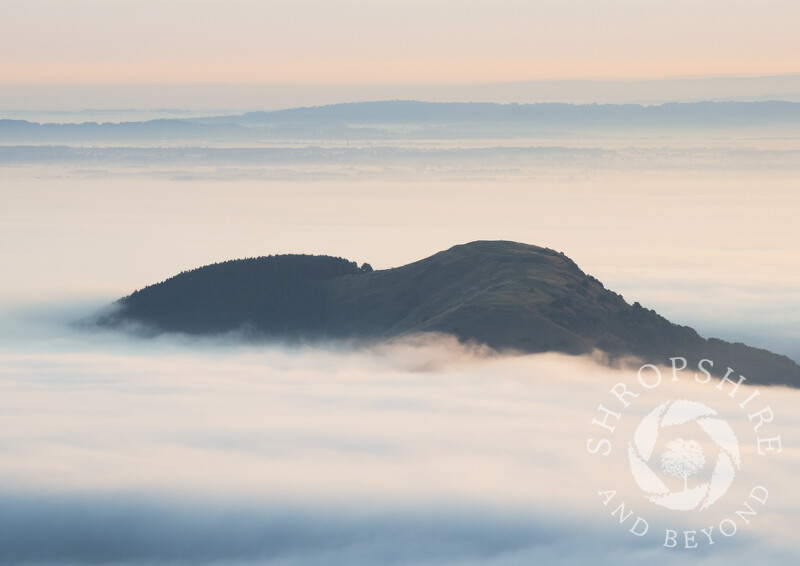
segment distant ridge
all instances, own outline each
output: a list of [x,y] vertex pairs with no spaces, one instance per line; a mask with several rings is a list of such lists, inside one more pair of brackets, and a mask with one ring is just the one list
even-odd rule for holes
[[347,103],[264,112],[253,112],[235,116],[214,116],[203,118],[160,119],[140,122],[43,124],[22,120],[0,120],[0,142],[7,144],[92,142],[119,143],[167,141],[225,142],[297,139],[426,139],[432,137],[525,137],[544,131],[606,130],[659,128],[706,129],[725,129],[761,126],[784,128],[800,125],[800,103],[779,101],[667,103],[653,106],[630,104],[591,104],[583,105],[552,103],[518,104],[439,102],[424,102],[409,100]]
[[442,332],[456,335],[460,340],[481,342],[497,349],[531,353],[551,351],[582,355],[599,349],[613,359],[631,355],[655,363],[667,363],[672,356],[685,356],[694,366],[702,358],[713,359],[717,373],[730,366],[755,383],[800,386],[800,367],[787,357],[749,346],[700,337],[692,328],[676,325],[637,303],[629,305],[621,296],[609,290],[564,255],[549,249],[508,241],[479,241],[457,246],[406,266],[378,271],[343,259],[325,256],[283,255],[230,261],[188,271],[119,299],[116,310],[99,321],[102,326],[142,325],[154,332],[178,332],[196,335],[211,335],[243,329],[256,338],[281,341],[347,339],[381,340],[421,332]]
[[774,121],[788,119],[800,122],[800,103],[779,101],[666,103],[657,105],[623,104],[578,104],[556,103],[510,104],[450,102],[425,102],[410,100],[347,103],[264,112],[250,112],[237,117],[221,117],[214,120],[244,124],[302,122],[336,122],[377,124],[386,123],[444,123],[480,121],[508,122],[517,121],[553,123],[576,122],[645,122],[666,123],[676,120],[685,123],[698,120],[705,124],[727,122],[732,123]]

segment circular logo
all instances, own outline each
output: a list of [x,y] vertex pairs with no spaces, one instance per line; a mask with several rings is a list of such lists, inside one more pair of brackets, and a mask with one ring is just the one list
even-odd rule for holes
[[[733,430],[727,422],[717,417],[717,412],[702,403],[686,400],[675,400],[658,406],[642,419],[628,445],[628,452],[631,471],[639,487],[648,494],[647,499],[660,506],[673,510],[683,510],[706,509],[723,496],[732,484],[736,471],[740,468],[741,460],[737,439]],[[718,449],[713,470],[708,479],[690,487],[689,478],[696,475],[705,469],[707,461],[702,444],[694,439],[675,438],[669,442],[659,444],[659,439],[669,428],[696,423]],[[676,489],[670,490],[651,465],[657,445],[663,447],[659,463],[662,472],[683,480],[683,490]],[[680,428],[691,432],[691,428]]]

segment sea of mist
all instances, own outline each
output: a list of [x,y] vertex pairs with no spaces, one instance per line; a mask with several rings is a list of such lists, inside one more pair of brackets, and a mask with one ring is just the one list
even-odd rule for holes
[[[735,404],[752,391],[745,385],[735,401],[711,384],[698,384],[690,371],[650,392],[638,387],[635,368],[608,368],[590,357],[543,355],[503,357],[477,345],[464,345],[447,336],[418,336],[370,347],[354,343],[296,347],[243,343],[235,334],[214,339],[167,336],[148,339],[72,325],[74,305],[53,316],[32,308],[4,313],[0,336],[0,505],[0,564],[168,564],[285,564],[391,563],[404,564],[651,563],[722,564],[747,560],[787,563],[800,554],[794,532],[800,513],[800,497],[794,488],[800,457],[796,444],[798,390],[761,387],[757,408],[769,404],[776,415],[766,430],[783,436],[783,452],[765,457],[755,456],[753,426]],[[632,481],[625,456],[626,442],[641,417],[660,402],[687,397],[713,407],[733,425],[742,447],[743,467],[726,499],[702,514],[671,514],[647,502]],[[698,529],[732,516],[753,485],[769,486],[770,499],[736,535],[695,550],[664,550],[658,529]],[[600,402],[610,406],[609,388],[620,381],[643,394],[620,421],[610,457],[588,454],[586,440],[604,435],[593,423]],[[648,518],[652,536],[633,537],[603,505],[597,491],[615,488],[630,508]]]

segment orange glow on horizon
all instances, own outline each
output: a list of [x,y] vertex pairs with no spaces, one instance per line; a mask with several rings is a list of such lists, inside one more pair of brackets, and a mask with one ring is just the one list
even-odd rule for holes
[[37,64],[18,65],[8,61],[0,64],[0,84],[241,84],[469,84],[584,79],[646,80],[674,77],[707,76],[762,76],[800,73],[796,58],[788,57],[780,59],[719,60],[701,59],[602,61],[573,61],[554,58],[546,60],[502,59],[395,59],[387,61],[367,61],[345,60],[338,61],[239,63],[220,60],[200,63],[196,61],[143,61],[129,62],[124,66],[108,63],[65,64],[55,60],[42,61]]

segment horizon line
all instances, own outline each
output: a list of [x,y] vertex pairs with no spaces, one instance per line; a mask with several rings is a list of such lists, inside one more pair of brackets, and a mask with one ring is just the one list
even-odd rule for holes
[[608,76],[580,76],[565,78],[537,78],[513,80],[429,82],[425,81],[393,82],[323,81],[293,82],[230,81],[166,82],[147,81],[139,82],[97,82],[93,81],[77,82],[37,82],[0,81],[0,87],[81,87],[140,87],[163,86],[236,86],[309,87],[316,86],[339,87],[443,87],[528,84],[537,83],[545,84],[579,82],[618,83],[638,83],[649,82],[736,79],[759,79],[800,78],[800,70],[792,72],[759,74],[755,73],[732,73],[685,75],[667,75],[655,77]]

